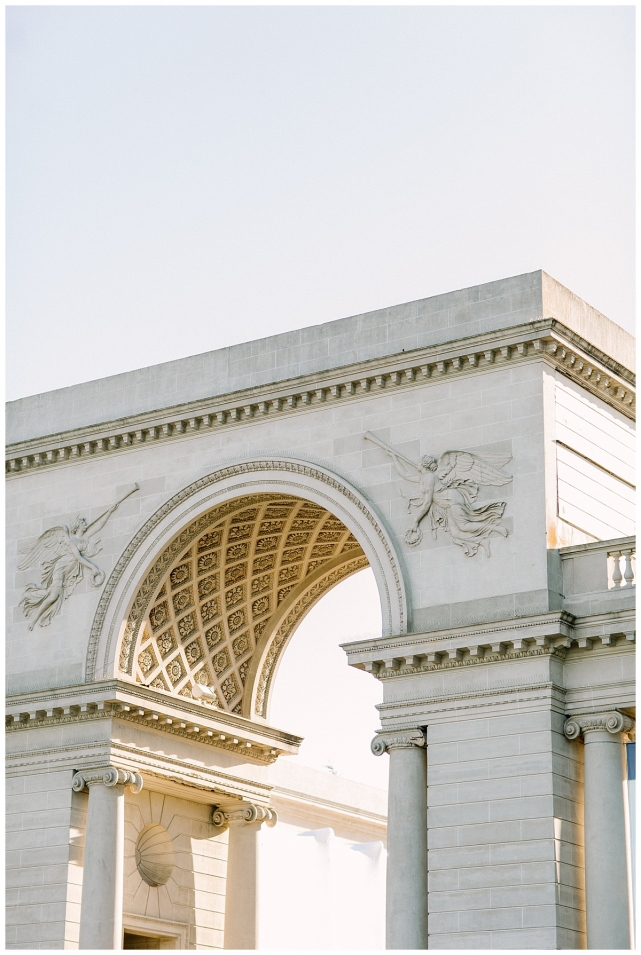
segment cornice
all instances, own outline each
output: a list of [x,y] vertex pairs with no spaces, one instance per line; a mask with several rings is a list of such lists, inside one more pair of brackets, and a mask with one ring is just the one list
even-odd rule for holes
[[563,660],[571,649],[590,650],[598,645],[604,647],[629,646],[635,643],[634,621],[617,613],[597,615],[577,621],[573,615],[562,610],[522,620],[516,619],[493,624],[450,629],[435,633],[413,634],[342,644],[351,666],[368,672],[382,680],[417,673],[456,668],[480,664],[490,664],[548,654]]
[[415,669],[421,662],[436,665],[446,660],[462,662],[466,654],[479,660],[488,660],[487,650],[496,655],[504,654],[511,647],[513,651],[520,651],[532,644],[538,647],[549,647],[556,644],[567,646],[574,618],[565,612],[555,611],[530,617],[512,619],[485,624],[443,629],[439,631],[407,634],[347,643],[340,645],[350,660],[351,665],[376,673],[382,670]]
[[44,691],[7,698],[6,726],[8,732],[13,733],[35,728],[71,725],[108,719],[122,720],[223,750],[252,761],[271,764],[282,753],[295,753],[300,743],[300,738],[209,706],[177,698],[121,681],[106,681],[100,684],[86,685],[71,689]]
[[[601,647],[621,647],[626,644],[632,651],[636,640],[636,616],[634,608],[629,610],[609,612],[584,616],[577,619],[573,627],[572,648],[585,649],[591,649],[597,646],[598,640]],[[621,591],[609,591],[608,593],[621,593]],[[630,589],[631,594],[634,598],[634,590]]]
[[432,379],[481,373],[503,366],[525,361],[542,360],[602,399],[628,417],[634,418],[634,374],[552,318],[541,318],[525,324],[398,354],[239,391],[207,400],[201,400],[8,445],[7,476],[14,476],[43,468],[68,466],[80,460],[117,453],[231,427],[257,417],[301,413],[335,401],[362,400],[370,391],[407,389]]
[[534,657],[547,656],[555,657],[562,661],[566,658],[567,651],[563,645],[555,646],[548,645],[529,647],[525,649],[485,654],[481,656],[469,656],[462,658],[449,659],[443,662],[439,661],[421,663],[390,668],[382,666],[377,670],[368,671],[377,678],[383,680],[439,670],[455,669],[465,667],[510,661]]

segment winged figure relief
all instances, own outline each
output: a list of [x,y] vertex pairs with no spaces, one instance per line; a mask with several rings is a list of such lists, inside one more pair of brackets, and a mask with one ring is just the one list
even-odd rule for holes
[[36,624],[46,627],[60,611],[64,600],[70,596],[83,577],[85,569],[90,571],[92,586],[101,586],[105,579],[105,574],[92,559],[101,551],[99,540],[94,539],[121,503],[138,489],[137,485],[90,524],[82,517],[78,517],[72,526],[62,525],[51,528],[44,532],[18,566],[19,571],[37,565],[41,567],[41,580],[39,585],[34,583],[27,585],[20,605],[26,617],[33,619],[28,629],[33,630]]
[[446,451],[438,459],[429,455],[423,456],[418,463],[414,463],[368,431],[364,437],[384,450],[392,459],[397,473],[406,481],[418,485],[416,494],[407,498],[408,513],[415,509],[414,522],[405,535],[405,542],[412,547],[418,545],[422,539],[421,522],[428,516],[432,533],[436,539],[439,530],[448,531],[453,541],[462,547],[466,556],[474,556],[480,547],[490,557],[490,536],[495,533],[507,538],[508,531],[500,522],[506,506],[506,502],[495,502],[474,506],[481,485],[500,486],[508,484],[513,477],[502,469],[511,459],[511,455],[486,453],[483,457],[465,451]]

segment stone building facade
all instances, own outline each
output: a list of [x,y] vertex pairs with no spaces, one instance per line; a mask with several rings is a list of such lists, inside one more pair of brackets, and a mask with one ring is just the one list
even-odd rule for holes
[[381,807],[281,785],[278,767],[301,741],[269,721],[270,692],[280,660],[302,616],[335,584],[368,565],[378,584],[383,622],[381,638],[346,644],[347,661],[383,682],[384,698],[372,750],[389,758],[387,940],[388,948],[628,948],[631,944],[631,862],[625,755],[634,738],[634,698],[633,347],[632,337],[542,272],[535,272],[12,402],[9,406],[7,472],[7,642],[10,948],[121,948],[124,932],[160,947],[257,948],[259,831],[287,813],[328,821],[365,843],[384,835]]

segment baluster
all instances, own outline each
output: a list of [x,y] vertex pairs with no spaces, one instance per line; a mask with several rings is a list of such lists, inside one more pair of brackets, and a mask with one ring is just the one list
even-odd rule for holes
[[623,578],[620,567],[620,562],[621,552],[614,552],[609,556],[612,556],[614,563],[612,578],[614,588],[617,589],[621,587],[621,582]]
[[634,571],[632,567],[632,562],[633,550],[624,552],[625,562],[625,567],[623,575],[625,582],[624,587],[630,587],[634,586]]

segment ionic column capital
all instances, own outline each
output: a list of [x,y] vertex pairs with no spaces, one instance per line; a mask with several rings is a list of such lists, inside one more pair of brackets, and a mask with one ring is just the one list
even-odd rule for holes
[[395,749],[406,749],[416,747],[426,747],[425,738],[421,730],[416,727],[410,730],[385,733],[380,733],[375,736],[370,745],[372,753],[377,756],[382,755],[385,751],[389,752]]
[[94,785],[101,783],[107,787],[113,787],[117,786],[130,787],[135,794],[143,789],[143,779],[139,772],[126,770],[112,765],[103,766],[80,771],[75,774],[72,781],[72,788],[75,792],[79,792]]
[[276,825],[278,818],[275,810],[251,804],[244,804],[240,809],[226,810],[219,808],[215,809],[212,815],[212,823],[219,828],[236,827],[254,824],[262,825],[263,821],[270,828]]
[[583,736],[585,743],[589,738],[590,734],[597,732],[606,732],[614,736],[622,733],[630,736],[634,733],[635,721],[617,711],[581,714],[574,715],[567,720],[564,726],[564,734],[569,739],[577,739]]

